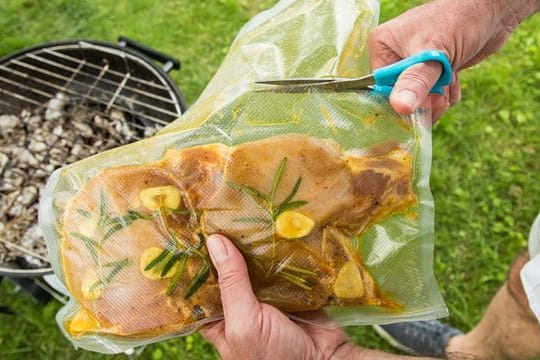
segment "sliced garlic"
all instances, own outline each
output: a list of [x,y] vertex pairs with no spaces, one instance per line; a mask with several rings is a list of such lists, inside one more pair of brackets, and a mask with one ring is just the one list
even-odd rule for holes
[[277,234],[282,237],[289,239],[298,238],[303,237],[309,234],[313,229],[315,222],[310,218],[298,212],[294,211],[285,211],[277,217],[275,225]]
[[97,321],[90,316],[85,309],[80,309],[71,320],[68,327],[70,333],[81,333],[91,331],[97,329],[98,325]]
[[86,236],[93,239],[96,234],[98,227],[98,217],[96,214],[92,214],[90,217],[86,218],[81,218],[81,219],[77,221],[77,232]]
[[101,295],[103,290],[103,286],[101,284],[101,280],[96,272],[92,269],[88,269],[83,276],[81,288],[82,293],[84,298],[88,300],[94,300],[98,299]]
[[362,276],[357,264],[353,261],[348,261],[340,270],[337,277],[333,287],[334,293],[338,298],[345,299],[354,299],[362,297],[364,293],[364,288],[362,280]]
[[179,264],[177,261],[164,276],[160,276],[166,263],[170,260],[172,255],[168,254],[164,259],[150,269],[149,270],[145,270],[146,267],[163,252],[164,248],[155,247],[151,247],[146,249],[143,253],[140,258],[140,271],[146,278],[154,280],[168,278],[172,277],[178,268]]
[[145,189],[140,192],[139,197],[143,206],[152,211],[158,210],[162,208],[177,209],[180,205],[181,200],[181,196],[180,192],[176,187],[171,185],[165,186],[153,187]]

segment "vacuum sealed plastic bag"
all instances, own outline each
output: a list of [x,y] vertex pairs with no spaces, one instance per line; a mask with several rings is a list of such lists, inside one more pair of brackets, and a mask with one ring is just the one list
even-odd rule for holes
[[432,273],[433,231],[433,207],[429,186],[430,156],[430,113],[418,111],[413,117],[401,117],[392,110],[386,99],[372,95],[370,91],[288,93],[263,91],[252,84],[257,80],[298,77],[355,77],[370,72],[365,46],[367,34],[377,19],[378,3],[366,0],[321,1],[301,0],[279,2],[274,8],[255,17],[240,33],[217,74],[196,104],[185,115],[152,138],[108,151],[55,171],[49,181],[40,205],[40,223],[48,244],[54,270],[70,291],[71,301],[56,315],[61,328],[76,346],[103,352],[118,352],[128,348],[184,334],[222,316],[217,278],[204,243],[209,234],[220,233],[228,236],[245,256],[254,290],[259,300],[291,313],[325,308],[341,325],[382,323],[437,318],[447,313]]

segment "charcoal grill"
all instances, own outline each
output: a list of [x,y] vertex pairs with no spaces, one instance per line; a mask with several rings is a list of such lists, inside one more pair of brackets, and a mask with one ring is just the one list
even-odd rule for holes
[[[117,44],[90,40],[75,40],[51,42],[25,49],[0,59],[0,114],[18,114],[25,109],[32,110],[44,106],[60,92],[68,95],[72,106],[97,113],[113,110],[117,110],[124,113],[129,124],[142,137],[146,127],[162,127],[179,117],[186,109],[185,101],[180,91],[167,74],[172,70],[180,68],[180,62],[176,59],[130,39],[120,36]],[[3,274],[13,279],[27,277],[40,277],[52,272],[51,268],[35,269],[20,269],[3,267],[0,263],[0,279]],[[157,66],[154,61],[161,63],[161,67]]]

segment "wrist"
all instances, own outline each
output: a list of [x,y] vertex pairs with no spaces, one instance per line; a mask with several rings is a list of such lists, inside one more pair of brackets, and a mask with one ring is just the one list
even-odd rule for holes
[[515,29],[518,25],[528,17],[540,10],[540,0],[482,0],[487,3],[492,3],[495,8],[496,14],[499,14],[501,22],[507,29],[511,30]]

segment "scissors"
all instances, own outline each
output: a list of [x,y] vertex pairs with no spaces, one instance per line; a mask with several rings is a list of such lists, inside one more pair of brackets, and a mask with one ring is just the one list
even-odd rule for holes
[[451,83],[452,77],[452,68],[447,56],[440,51],[432,50],[426,50],[404,59],[396,63],[374,70],[373,73],[359,78],[297,78],[263,81],[256,81],[255,84],[266,87],[258,89],[260,91],[299,92],[304,92],[311,89],[327,91],[337,91],[358,90],[367,88],[372,89],[373,93],[386,96],[390,95],[394,86],[402,72],[414,65],[430,61],[436,61],[441,63],[443,70],[439,79],[430,91],[431,94],[443,94],[442,87],[447,86]]

